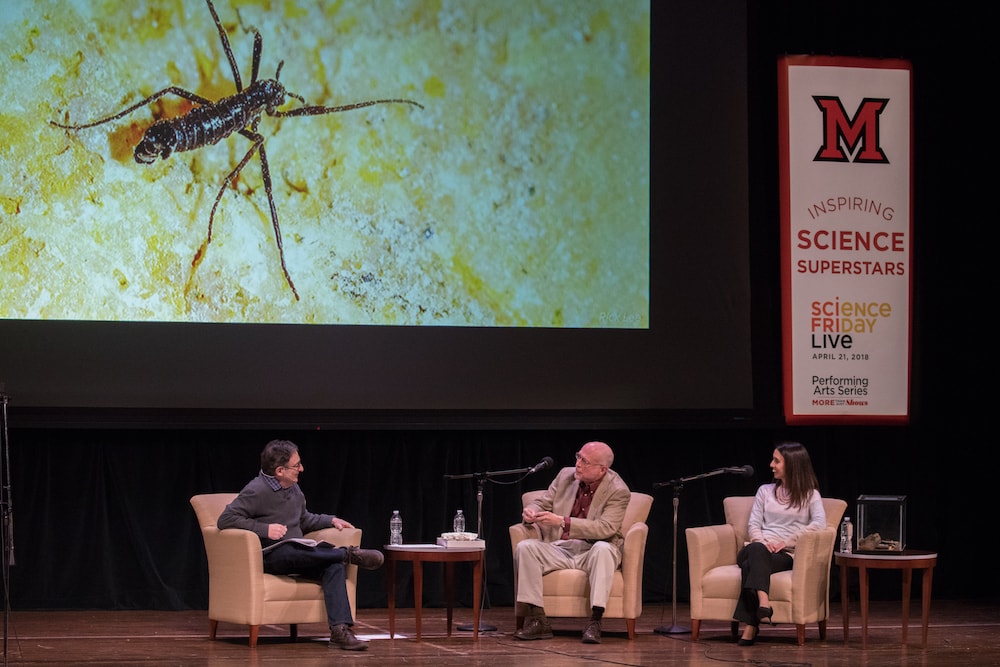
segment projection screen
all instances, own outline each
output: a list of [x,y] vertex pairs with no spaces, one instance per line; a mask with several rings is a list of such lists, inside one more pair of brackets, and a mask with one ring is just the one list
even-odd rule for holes
[[[649,0],[389,2],[263,1],[33,2],[13,0],[0,20],[7,58],[0,81],[9,94],[0,121],[7,144],[0,155],[0,257],[5,275],[0,291],[0,381],[14,404],[43,408],[289,410],[745,410],[751,408],[746,192],[745,92],[725,58],[745,60],[744,9],[714,17],[726,55],[714,56],[710,42],[685,53],[690,29],[718,10],[672,3],[651,11]],[[693,146],[711,136],[712,143],[731,142],[736,159],[715,169],[716,191],[706,188],[708,161]],[[722,90],[693,74],[721,72],[730,82]],[[655,140],[652,119],[671,131],[669,149]],[[719,133],[718,115],[743,113],[738,123]],[[691,86],[715,91],[698,100]],[[670,45],[651,50],[652,34]]]

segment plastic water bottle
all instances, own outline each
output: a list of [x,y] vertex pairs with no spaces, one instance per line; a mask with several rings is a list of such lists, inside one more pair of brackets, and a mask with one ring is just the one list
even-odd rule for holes
[[845,516],[842,521],[840,533],[840,552],[850,554],[853,550],[853,525],[849,516]]
[[399,510],[394,510],[390,520],[390,536],[389,545],[399,545],[403,544],[402,533],[402,519]]
[[464,533],[466,528],[465,516],[462,509],[458,509],[453,521],[453,528],[454,532],[459,533]]

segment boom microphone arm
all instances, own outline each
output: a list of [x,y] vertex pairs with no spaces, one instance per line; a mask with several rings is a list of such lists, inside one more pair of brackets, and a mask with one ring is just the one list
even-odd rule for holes
[[721,468],[708,472],[681,478],[665,482],[654,483],[652,488],[656,489],[668,486],[682,486],[684,483],[714,476],[725,474],[736,474],[743,477],[752,477],[754,474],[753,466],[748,465],[737,467],[727,467]]

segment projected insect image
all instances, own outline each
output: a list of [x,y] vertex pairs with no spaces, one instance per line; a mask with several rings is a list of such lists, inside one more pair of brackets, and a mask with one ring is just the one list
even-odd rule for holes
[[133,0],[111,3],[14,0],[0,19],[0,36],[11,55],[0,74],[3,89],[20,91],[0,113],[0,132],[11,141],[0,154],[0,256],[6,276],[0,287],[0,318],[29,319],[546,327],[646,328],[649,322],[649,0],[593,2],[362,2],[235,0]]

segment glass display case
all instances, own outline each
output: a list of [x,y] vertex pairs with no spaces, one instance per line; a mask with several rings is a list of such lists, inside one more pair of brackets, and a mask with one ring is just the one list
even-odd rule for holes
[[860,553],[879,554],[900,554],[906,547],[906,495],[883,495],[861,494],[857,501],[856,551]]

